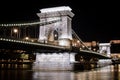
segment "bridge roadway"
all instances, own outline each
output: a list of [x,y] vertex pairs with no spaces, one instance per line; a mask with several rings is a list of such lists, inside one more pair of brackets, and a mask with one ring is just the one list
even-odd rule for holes
[[22,40],[14,39],[0,38],[0,49],[12,49],[19,50],[23,50],[27,51],[25,50],[29,51],[28,50],[32,51],[43,52],[51,52],[64,51],[68,51],[69,49],[69,48],[62,46],[53,45],[49,44],[39,43],[41,42],[34,42]]
[[109,59],[111,58],[104,55],[100,54],[97,52],[90,51],[86,50],[80,50],[76,48],[72,47],[73,48],[70,48],[63,46],[54,45],[41,43],[39,42],[33,42],[20,40],[14,39],[0,38],[0,49],[8,49],[23,50],[27,50],[28,52],[28,50],[32,51],[43,52],[52,52],[50,53],[55,52],[63,52],[61,51],[65,52],[63,51],[71,52],[75,52],[81,55],[82,56],[96,57],[100,59]]

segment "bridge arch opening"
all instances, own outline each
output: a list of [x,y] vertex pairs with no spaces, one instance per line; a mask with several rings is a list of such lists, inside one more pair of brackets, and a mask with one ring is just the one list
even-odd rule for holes
[[55,29],[53,33],[54,35],[54,40],[58,40],[58,31],[56,30]]

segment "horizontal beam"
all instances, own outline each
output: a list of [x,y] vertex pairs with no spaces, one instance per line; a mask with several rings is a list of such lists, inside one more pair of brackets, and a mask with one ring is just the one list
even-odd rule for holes
[[69,52],[70,49],[64,46],[54,45],[46,44],[38,42],[33,42],[20,40],[10,39],[0,38],[0,49],[4,49],[2,48],[9,49],[13,49],[26,50],[33,50],[42,51],[40,50],[45,51],[45,50],[48,51],[53,51],[51,50],[56,51],[61,51],[59,50],[64,51],[68,50]]

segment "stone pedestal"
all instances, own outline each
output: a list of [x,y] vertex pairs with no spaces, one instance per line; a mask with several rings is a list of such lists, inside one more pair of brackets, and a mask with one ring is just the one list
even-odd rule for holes
[[74,68],[74,64],[72,64],[75,60],[74,54],[76,53],[69,53],[65,52],[63,53],[40,53],[42,54],[38,53],[37,52],[36,59],[36,60],[33,65],[33,70],[73,70]]

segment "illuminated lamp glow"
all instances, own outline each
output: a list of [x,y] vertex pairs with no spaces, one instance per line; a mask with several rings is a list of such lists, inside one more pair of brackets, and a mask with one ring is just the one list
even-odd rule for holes
[[49,8],[45,8],[40,10],[42,14],[43,13],[53,12],[60,11],[67,11],[65,10],[69,11],[73,10],[69,7],[67,6],[60,6],[62,7],[57,7]]
[[79,39],[78,41],[77,39],[77,43],[80,43]]
[[28,38],[30,37],[25,37],[26,40],[30,39]]
[[13,30],[15,34],[16,33],[18,32],[18,29],[15,29]]
[[62,46],[66,46],[70,47],[71,45],[71,43],[69,39],[62,39],[60,40],[59,41],[59,45]]

